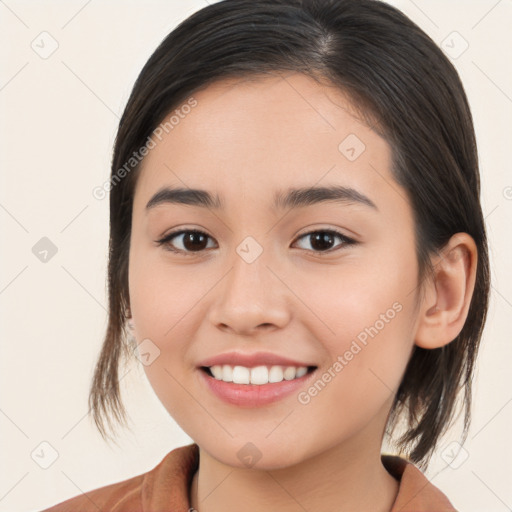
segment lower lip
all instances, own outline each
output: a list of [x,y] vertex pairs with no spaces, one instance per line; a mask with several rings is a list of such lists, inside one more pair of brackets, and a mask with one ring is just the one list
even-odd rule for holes
[[301,377],[290,380],[286,380],[276,383],[270,383],[262,385],[241,384],[237,384],[216,379],[207,374],[204,370],[199,370],[202,379],[213,393],[222,400],[233,405],[249,407],[256,407],[261,406],[275,402],[295,392],[298,392],[315,372],[316,369]]

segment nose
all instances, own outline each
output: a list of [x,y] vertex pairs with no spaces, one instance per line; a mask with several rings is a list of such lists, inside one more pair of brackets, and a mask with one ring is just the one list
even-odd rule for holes
[[214,296],[208,315],[211,323],[218,329],[240,335],[253,335],[263,330],[271,330],[283,328],[290,321],[291,293],[279,277],[277,271],[265,256],[265,250],[256,260],[249,263],[236,253],[233,259],[233,264],[224,277],[212,291]]

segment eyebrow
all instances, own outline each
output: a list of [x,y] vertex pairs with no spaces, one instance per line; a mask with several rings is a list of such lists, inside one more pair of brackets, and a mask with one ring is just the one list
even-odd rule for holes
[[[274,202],[272,206],[275,209],[293,209],[317,204],[325,202],[335,202],[344,204],[359,203],[378,211],[377,207],[373,201],[363,194],[352,188],[348,187],[333,185],[334,186],[290,188],[285,191],[277,191],[274,195]],[[212,195],[207,190],[176,187],[163,187],[153,195],[146,206],[146,212],[161,204],[182,204],[218,210],[224,209],[224,205],[220,197],[216,194]]]

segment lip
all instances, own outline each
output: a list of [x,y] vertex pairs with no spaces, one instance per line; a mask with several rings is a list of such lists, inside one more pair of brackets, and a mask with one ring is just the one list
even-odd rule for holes
[[230,352],[211,357],[203,361],[198,364],[199,367],[210,367],[216,365],[221,365],[242,366],[250,368],[258,366],[270,366],[274,365],[283,366],[294,366],[298,367],[303,366],[318,366],[308,362],[303,362],[295,360],[269,352],[258,352],[250,354],[239,352]]
[[237,384],[216,379],[203,370],[199,368],[200,381],[205,385],[207,389],[223,401],[229,404],[247,408],[263,406],[283,399],[293,393],[297,394],[301,388],[305,388],[308,382],[316,372],[317,368],[307,373],[303,376],[289,381],[285,380],[277,383],[270,383],[261,385],[247,384]]

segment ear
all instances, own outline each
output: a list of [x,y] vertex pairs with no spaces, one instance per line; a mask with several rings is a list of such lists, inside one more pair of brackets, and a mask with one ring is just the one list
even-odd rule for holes
[[462,329],[466,320],[475,284],[478,253],[474,239],[467,233],[458,233],[453,235],[437,256],[432,261],[434,269],[434,278],[428,277],[424,287],[425,292],[421,303],[415,342],[417,346],[428,349],[438,348],[448,344],[458,336]]

